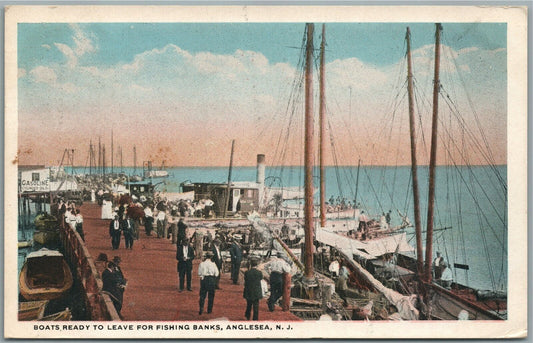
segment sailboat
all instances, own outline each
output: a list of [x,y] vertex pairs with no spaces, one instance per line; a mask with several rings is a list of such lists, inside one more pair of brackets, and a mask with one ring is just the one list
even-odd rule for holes
[[[465,319],[490,320],[505,319],[506,309],[506,298],[499,294],[492,299],[484,298],[481,293],[469,287],[456,283],[449,287],[444,287],[435,282],[432,278],[433,241],[434,223],[436,162],[437,151],[438,106],[440,86],[439,72],[440,68],[440,38],[442,28],[441,24],[437,23],[435,38],[435,67],[434,71],[433,106],[431,144],[431,152],[429,170],[428,205],[425,262],[422,257],[422,239],[417,170],[416,147],[416,137],[414,121],[413,78],[410,45],[410,31],[407,27],[406,39],[407,43],[409,107],[410,118],[413,195],[415,206],[415,221],[417,252],[416,271],[420,279],[428,310],[427,314],[428,318],[450,320]],[[455,264],[455,267],[466,268],[467,266]]]

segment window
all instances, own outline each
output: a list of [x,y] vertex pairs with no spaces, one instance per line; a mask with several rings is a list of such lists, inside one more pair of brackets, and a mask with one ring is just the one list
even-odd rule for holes
[[32,173],[32,181],[40,181],[40,174],[38,173]]

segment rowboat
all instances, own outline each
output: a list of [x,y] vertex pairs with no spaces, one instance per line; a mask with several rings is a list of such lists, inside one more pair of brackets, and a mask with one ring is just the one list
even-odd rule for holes
[[47,300],[42,300],[38,301],[19,302],[18,319],[20,321],[25,321],[40,320],[42,319],[47,305],[49,301]]
[[38,251],[28,254],[19,276],[19,286],[21,295],[28,300],[47,300],[59,298],[65,294],[72,286],[73,282],[73,278],[68,265],[59,251],[50,250],[43,248]]

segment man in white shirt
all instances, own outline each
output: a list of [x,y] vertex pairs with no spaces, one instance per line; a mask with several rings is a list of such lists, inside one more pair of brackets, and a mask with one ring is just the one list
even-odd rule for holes
[[281,257],[284,255],[283,252],[277,251],[277,257],[272,258],[272,260],[265,266],[265,270],[270,273],[270,289],[271,293],[270,297],[267,302],[269,310],[272,312],[274,309],[275,304],[282,295],[283,293],[283,273],[290,273],[291,269],[290,265],[283,259]]
[[200,283],[199,314],[201,315],[203,312],[205,301],[206,295],[208,298],[207,314],[212,312],[216,288],[216,280],[219,275],[219,270],[213,260],[214,255],[212,251],[207,251],[205,257],[204,261],[199,265],[198,270],[198,274],[200,278]]
[[448,266],[446,262],[443,262],[442,265],[443,270],[440,279],[437,280],[438,283],[444,287],[449,289],[451,286],[453,279],[453,275],[450,268]]

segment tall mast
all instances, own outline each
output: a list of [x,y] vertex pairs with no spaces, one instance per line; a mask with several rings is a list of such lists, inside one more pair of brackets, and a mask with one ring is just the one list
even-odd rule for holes
[[102,147],[102,166],[103,180],[105,184],[106,169],[106,165],[105,148],[105,143]]
[[120,168],[121,173],[122,173],[124,169],[123,166],[123,161],[122,148],[123,147],[119,146],[120,158],[120,164],[121,170]]
[[134,167],[133,174],[136,175],[137,162],[137,158],[136,147],[135,144],[133,148],[134,160]]
[[325,114],[326,110],[325,101],[325,23],[322,26],[322,38],[320,50],[320,102],[319,113],[320,135],[319,137],[320,141],[320,150],[319,154],[320,164],[320,223],[321,227],[325,227],[326,223],[325,195],[326,191],[325,184],[325,175],[326,177],[324,156],[325,148]]
[[225,205],[223,213],[223,217],[225,218],[226,216],[226,212],[229,204],[230,192],[231,178],[232,172],[233,158],[234,150],[234,146],[235,140],[232,140],[229,169],[228,176],[227,188],[226,193]]
[[414,204],[415,226],[416,245],[417,259],[417,271],[419,276],[423,275],[423,260],[422,241],[421,224],[420,203],[417,170],[417,160],[416,137],[416,127],[414,111],[413,80],[411,49],[410,30],[407,26],[406,38],[407,44],[407,60],[408,64],[407,66],[408,70],[407,74],[408,82],[409,123],[410,127],[411,153],[411,169]]
[[432,252],[433,234],[434,216],[435,188],[435,172],[437,149],[437,145],[438,109],[438,100],[440,84],[439,78],[440,56],[440,32],[442,29],[441,23],[436,23],[435,46],[435,61],[434,78],[433,101],[432,131],[431,136],[430,164],[429,169],[429,185],[427,225],[426,246],[426,267],[425,274],[427,283],[430,283],[432,279],[431,268],[432,270]]
[[113,137],[113,130],[112,128],[111,137],[111,175],[113,175],[114,170],[114,154]]
[[90,140],[89,157],[89,175],[92,175],[92,160],[93,162],[92,158],[93,154],[92,144],[92,140]]
[[100,169],[99,172],[102,172],[103,175],[103,170],[99,168],[103,167],[102,166],[102,149],[100,137],[98,139],[98,168]]
[[[358,164],[356,178],[356,183],[354,200],[354,204],[353,205],[355,210],[356,209],[358,208],[357,203],[358,189],[359,175],[360,171],[361,159],[359,159],[358,162]],[[355,218],[356,212],[354,209],[354,218]]]
[[314,225],[313,217],[314,213],[313,208],[313,74],[313,44],[314,24],[306,23],[307,33],[305,76],[305,141],[304,152],[305,186],[304,190],[305,202],[304,210],[305,226],[305,279],[310,280],[314,278],[313,255],[313,247]]

